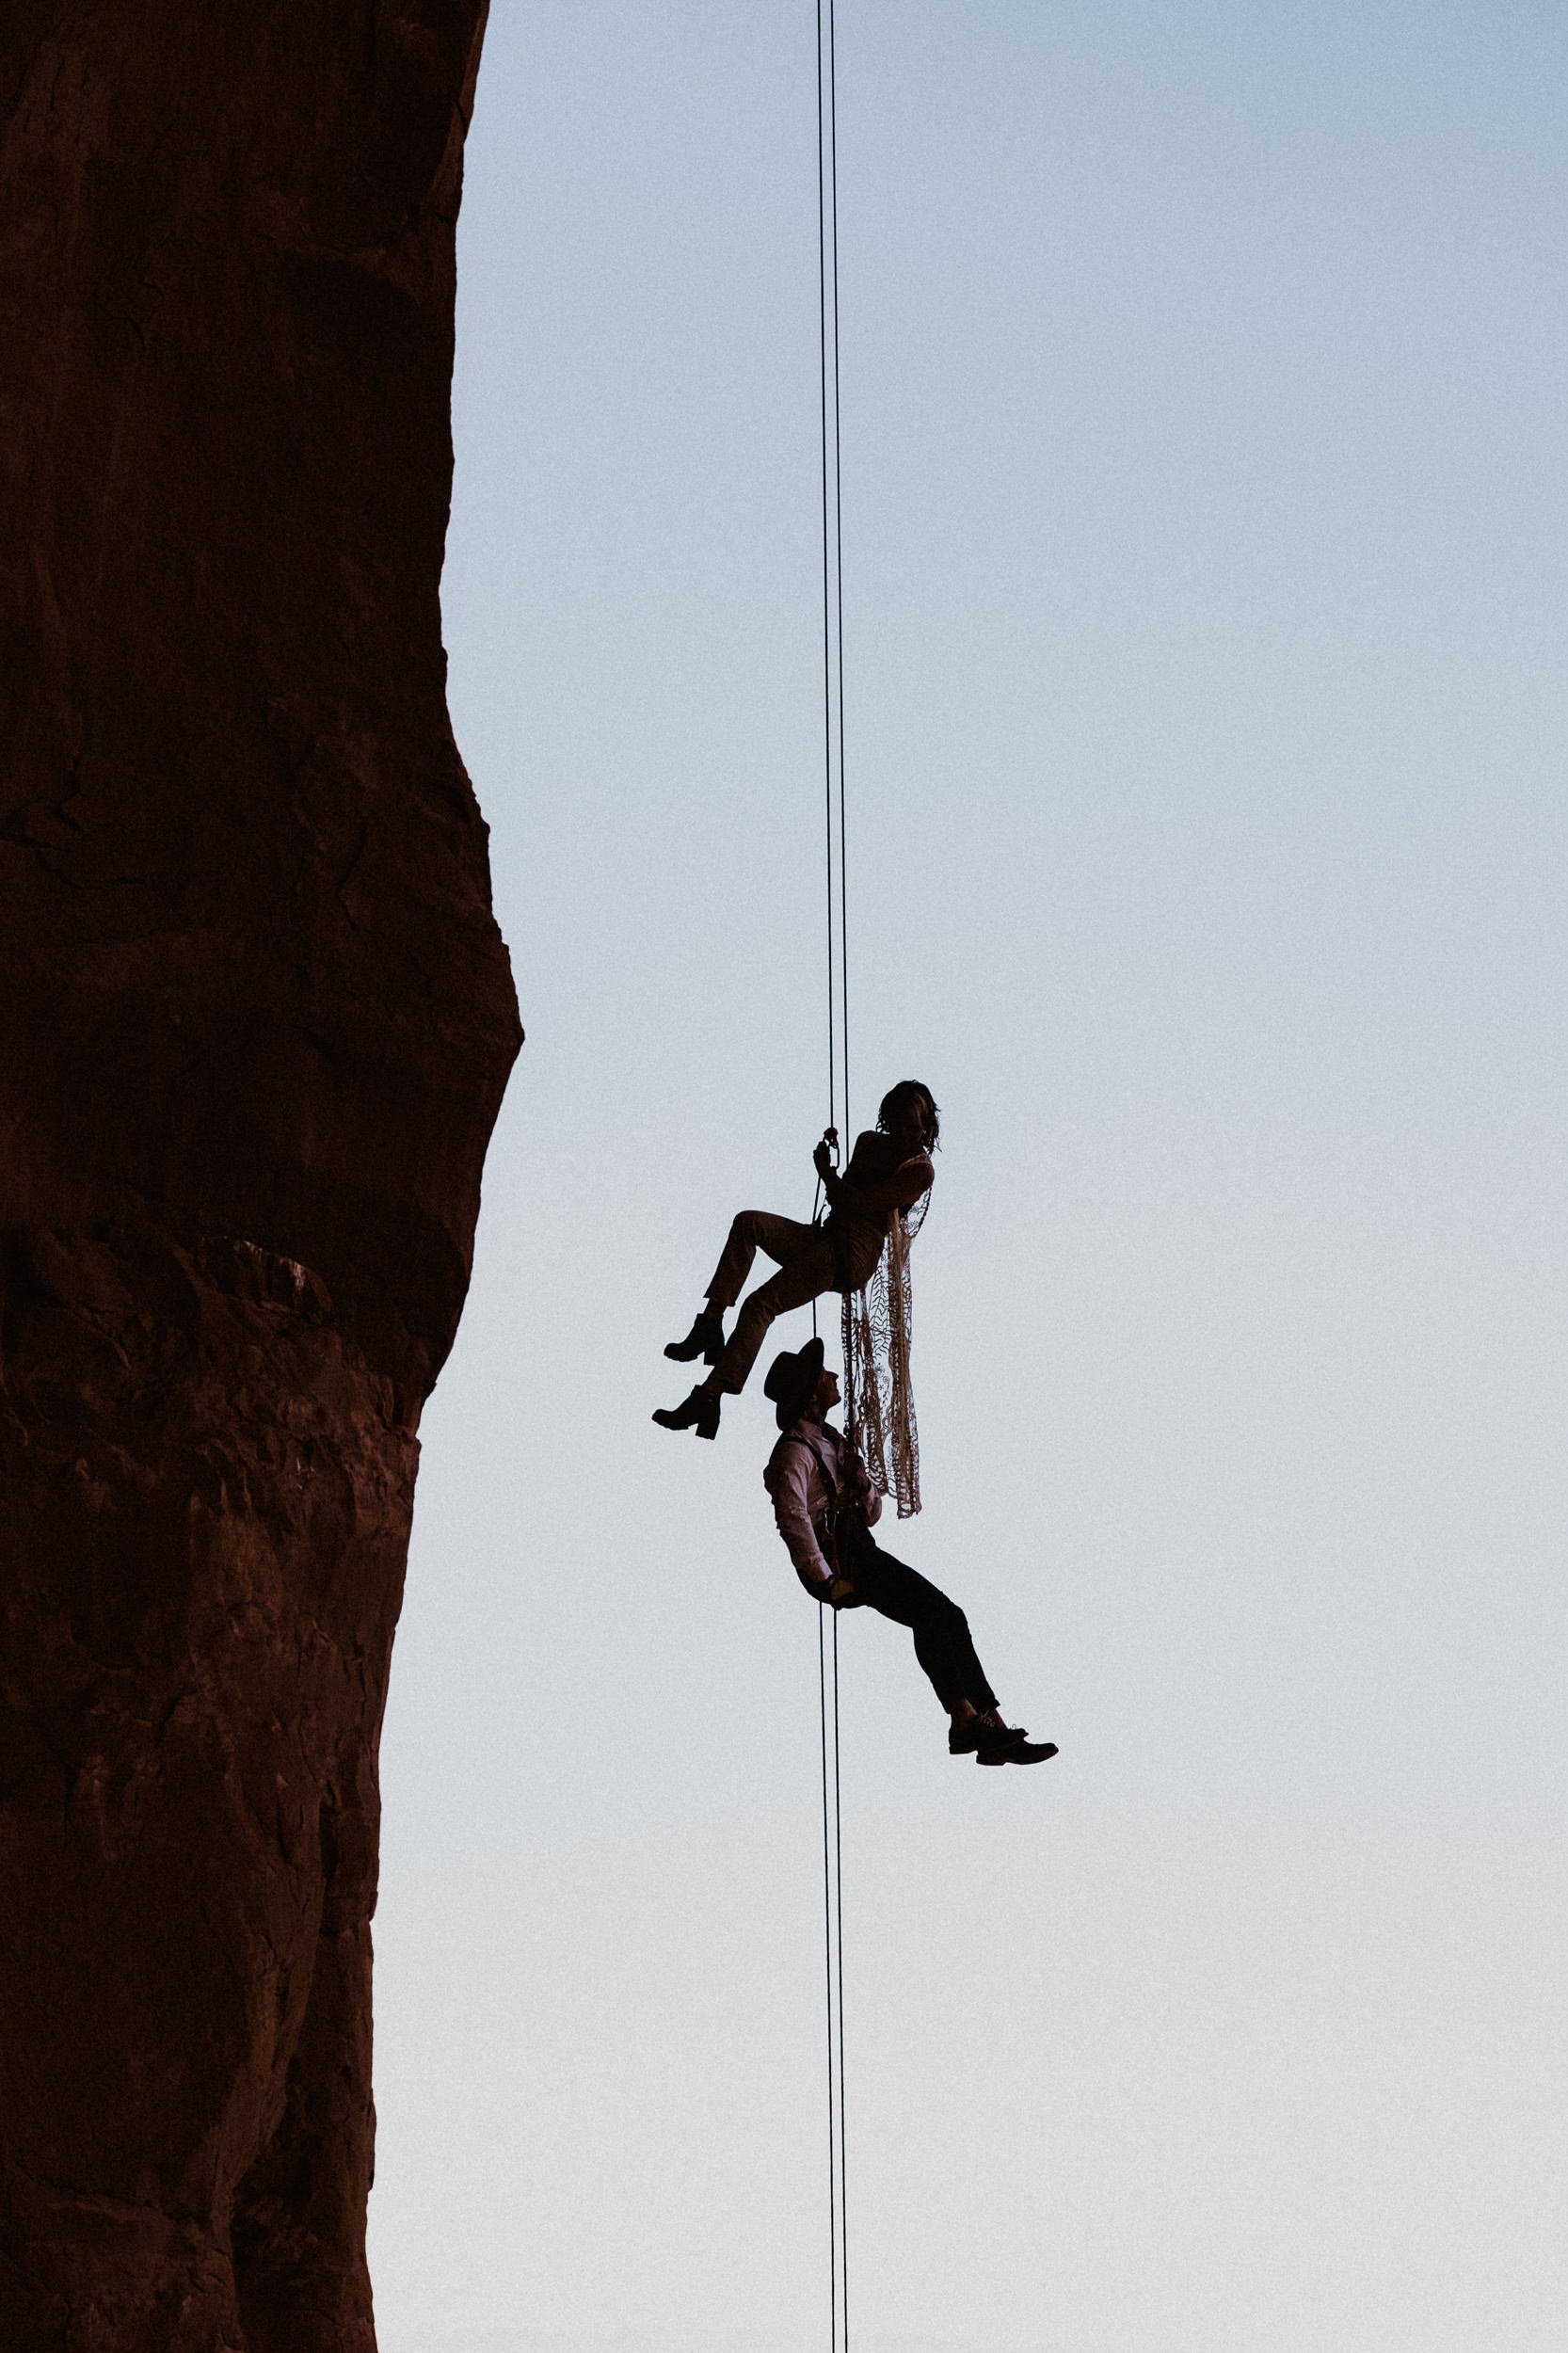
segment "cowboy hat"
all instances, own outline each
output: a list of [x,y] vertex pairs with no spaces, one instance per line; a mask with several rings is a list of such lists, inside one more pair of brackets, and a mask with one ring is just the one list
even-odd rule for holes
[[804,1411],[824,1370],[824,1344],[821,1337],[810,1339],[797,1352],[782,1352],[770,1366],[763,1384],[764,1395],[776,1404],[778,1428],[786,1432]]

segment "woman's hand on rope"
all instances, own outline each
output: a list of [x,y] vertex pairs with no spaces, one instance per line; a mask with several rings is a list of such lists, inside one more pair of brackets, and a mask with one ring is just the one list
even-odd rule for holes
[[836,1128],[829,1127],[813,1152],[813,1164],[830,1205],[837,1195],[840,1181],[838,1175],[839,1140]]
[[824,1598],[835,1609],[858,1606],[854,1586],[850,1580],[840,1576],[835,1576],[826,1590]]

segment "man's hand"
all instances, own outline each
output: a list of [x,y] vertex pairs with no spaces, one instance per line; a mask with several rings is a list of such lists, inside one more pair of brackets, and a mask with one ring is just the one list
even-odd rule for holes
[[848,1578],[835,1576],[826,1589],[825,1598],[832,1607],[837,1608],[857,1606],[854,1585]]
[[813,1164],[818,1176],[824,1183],[836,1172],[839,1149],[839,1140],[836,1128],[828,1128],[813,1152]]

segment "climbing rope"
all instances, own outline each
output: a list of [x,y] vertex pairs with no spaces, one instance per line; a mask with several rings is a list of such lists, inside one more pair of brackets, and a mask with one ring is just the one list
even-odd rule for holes
[[840,337],[835,0],[816,0],[822,603],[823,740],[827,1009],[828,1131],[838,1132],[840,1086],[845,1137],[850,1136],[847,899],[847,830],[844,784],[843,571],[840,444]]
[[[830,2353],[848,2346],[847,2230],[845,2191],[844,2081],[842,1984],[842,1935],[838,1613],[827,1608],[818,1613],[818,1650],[823,1802],[824,1969],[827,2040],[830,2334]],[[831,1618],[831,1636],[824,1622]]]
[[[817,131],[823,586],[823,695],[829,1129],[837,1130],[841,1098],[845,1139],[851,1139],[847,912],[847,835],[844,785],[844,668],[835,0],[816,0]],[[818,1615],[827,2065],[830,2353],[848,2353],[847,2145],[845,2108],[839,1612],[828,1608]],[[851,1445],[855,1443],[855,1400],[845,1353],[845,1423]]]

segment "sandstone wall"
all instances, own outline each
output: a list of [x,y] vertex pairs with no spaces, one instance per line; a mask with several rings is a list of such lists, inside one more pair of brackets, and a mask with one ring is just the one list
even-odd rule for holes
[[484,8],[472,0],[11,0],[0,24],[0,2344],[12,2353],[367,2353],[374,2342],[362,2233],[372,2152],[369,1976],[376,1835],[376,1749],[407,1544],[421,1405],[449,1347],[467,1282],[483,1152],[520,1036],[505,954],[490,915],[486,836],[447,722],[437,596],[449,495],[454,226]]

